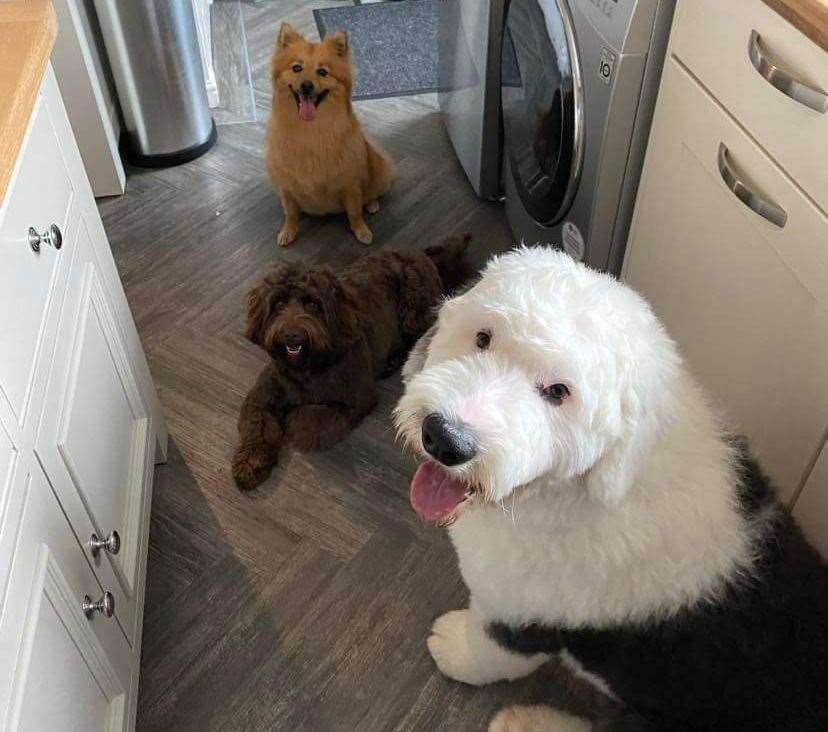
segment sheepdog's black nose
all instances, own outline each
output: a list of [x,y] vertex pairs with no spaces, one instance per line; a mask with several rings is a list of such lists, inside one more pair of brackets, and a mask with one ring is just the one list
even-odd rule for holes
[[447,420],[444,416],[438,413],[432,413],[425,418],[422,425],[422,440],[424,448],[434,459],[446,466],[453,466],[465,463],[473,458],[477,452],[477,447],[474,437],[467,427],[460,422]]
[[311,96],[314,92],[314,86],[313,82],[305,80],[300,85],[300,92],[305,96]]

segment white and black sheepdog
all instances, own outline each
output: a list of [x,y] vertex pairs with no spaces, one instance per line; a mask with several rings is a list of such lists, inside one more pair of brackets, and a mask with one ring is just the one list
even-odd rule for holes
[[425,459],[411,482],[411,504],[425,520],[447,526],[470,594],[470,606],[438,617],[426,644],[441,673],[474,686],[526,676],[555,654],[616,701],[611,716],[587,721],[547,707],[510,707],[493,719],[492,730],[828,730],[828,568],[805,540],[742,445],[734,440],[685,366],[676,347],[645,301],[628,287],[547,248],[523,248],[492,260],[475,287],[443,304],[436,325],[420,343],[403,371],[407,386],[396,411],[397,426],[406,443]]

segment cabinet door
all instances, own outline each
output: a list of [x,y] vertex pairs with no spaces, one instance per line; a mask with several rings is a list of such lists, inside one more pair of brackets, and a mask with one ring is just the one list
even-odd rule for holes
[[[784,501],[797,491],[822,439],[828,407],[828,328],[828,220],[674,59],[667,62],[631,230],[624,278],[648,298],[687,358],[691,368],[738,431],[747,435],[763,466],[773,478]],[[784,229],[768,221],[743,204],[726,185],[717,165],[722,144],[727,149],[727,162],[753,191],[781,206],[788,213]]]
[[[153,437],[148,412],[138,388],[121,331],[102,280],[101,268],[85,214],[78,218],[77,235],[48,383],[43,419],[34,447],[81,542],[100,579],[116,594],[117,615],[131,643],[135,639],[138,601],[145,559],[153,457]],[[103,539],[115,531],[120,537],[120,549],[116,554],[102,549],[95,555],[89,542],[92,533]]]
[[49,341],[46,325],[46,317],[52,302],[63,289],[59,280],[62,262],[70,253],[65,245],[59,250],[43,243],[36,252],[29,246],[29,227],[42,234],[54,223],[65,236],[67,232],[68,214],[75,194],[55,131],[54,111],[39,96],[35,103],[29,128],[9,189],[0,205],[0,251],[3,255],[0,270],[0,316],[3,320],[0,330],[0,398],[5,400],[17,423],[23,427],[34,391],[33,385],[38,354]]
[[819,456],[794,506],[793,513],[809,540],[821,553],[824,559],[828,562],[828,442],[823,447]]
[[87,732],[125,730],[130,726],[128,696],[131,681],[130,672],[135,660],[115,619],[96,614],[87,619],[81,607],[85,596],[98,600],[103,591],[89,567],[40,467],[35,462],[23,477],[22,521],[11,576],[0,623],[0,725],[4,729],[37,732],[52,730]]

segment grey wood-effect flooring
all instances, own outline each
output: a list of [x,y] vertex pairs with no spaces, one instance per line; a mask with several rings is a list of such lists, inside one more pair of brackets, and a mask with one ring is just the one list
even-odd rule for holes
[[[126,195],[99,204],[167,419],[171,438],[169,462],[157,468],[152,509],[138,730],[480,730],[503,702],[535,698],[550,682],[543,674],[526,682],[475,689],[442,679],[432,663],[424,642],[432,619],[468,599],[448,540],[443,531],[422,525],[408,505],[407,486],[415,464],[394,442],[390,412],[401,391],[397,375],[382,383],[380,405],[350,437],[330,451],[309,456],[283,450],[281,464],[263,487],[246,496],[235,489],[228,469],[240,403],[264,363],[265,355],[241,337],[246,292],[271,263],[285,258],[344,264],[363,252],[340,216],[302,220],[299,240],[285,251],[274,244],[283,213],[263,171],[262,146],[269,102],[267,61],[280,21],[286,18],[311,36],[316,34],[311,9],[336,3],[281,1],[241,5],[260,122],[222,125],[215,149],[191,164],[158,171],[130,169]],[[423,247],[453,232],[472,231],[477,261],[513,243],[501,206],[476,199],[455,158],[439,118],[435,95],[362,102],[355,105],[365,127],[398,161],[400,178],[371,221],[375,247]]]

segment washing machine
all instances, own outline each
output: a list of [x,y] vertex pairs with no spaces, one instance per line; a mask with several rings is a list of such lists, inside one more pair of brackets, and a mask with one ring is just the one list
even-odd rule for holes
[[517,241],[555,245],[594,268],[618,274],[620,270],[675,4],[673,0],[512,0],[507,4],[502,35],[501,72],[501,104],[503,127],[503,171],[507,215]]

